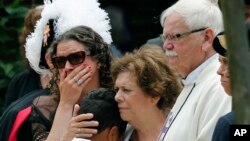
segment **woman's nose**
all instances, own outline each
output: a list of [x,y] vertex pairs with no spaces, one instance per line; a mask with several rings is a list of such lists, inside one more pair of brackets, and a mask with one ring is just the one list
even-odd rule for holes
[[73,66],[67,59],[64,69],[69,70],[73,69]]
[[116,101],[118,102],[122,101],[122,97],[119,91],[119,89],[116,93],[115,98]]

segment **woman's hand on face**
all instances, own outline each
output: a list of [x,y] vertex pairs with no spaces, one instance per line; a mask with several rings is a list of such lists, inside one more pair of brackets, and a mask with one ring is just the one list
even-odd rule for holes
[[74,108],[73,115],[72,119],[70,120],[68,132],[75,137],[80,138],[89,138],[93,136],[93,135],[97,133],[97,129],[94,129],[100,124],[96,121],[90,120],[92,119],[94,115],[90,113],[77,115],[77,114],[80,109],[79,105],[76,104]]
[[90,67],[85,64],[86,65],[80,65],[73,70],[72,72],[67,75],[64,69],[62,73],[60,76],[60,82],[59,86],[60,92],[60,102],[67,103],[72,105],[76,103],[81,97],[82,92],[84,88],[89,81],[92,74],[91,69]]

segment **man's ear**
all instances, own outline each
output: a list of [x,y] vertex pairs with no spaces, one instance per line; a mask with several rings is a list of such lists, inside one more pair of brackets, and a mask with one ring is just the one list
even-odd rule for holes
[[212,46],[215,35],[214,31],[210,28],[206,28],[208,29],[205,29],[203,34],[204,34],[203,44],[202,49],[203,51],[207,52],[211,50],[211,48],[214,48]]
[[108,133],[108,141],[118,141],[119,139],[119,134],[118,127],[117,126],[113,126],[113,128],[112,126]]

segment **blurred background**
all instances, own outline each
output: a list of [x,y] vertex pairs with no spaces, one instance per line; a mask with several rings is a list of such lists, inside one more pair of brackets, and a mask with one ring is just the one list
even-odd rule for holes
[[[162,11],[178,0],[99,0],[101,7],[105,9],[109,14],[111,20],[111,24],[112,28],[111,32],[113,40],[113,44],[123,53],[130,51],[138,47],[147,42],[147,40],[158,37],[162,33],[162,28],[159,22],[159,18]],[[3,102],[5,98],[6,90],[11,79],[14,75],[24,70],[24,61],[21,57],[19,49],[18,37],[22,29],[25,15],[30,8],[43,4],[43,0],[1,0],[0,3],[0,71],[0,115],[2,114],[3,108]]]

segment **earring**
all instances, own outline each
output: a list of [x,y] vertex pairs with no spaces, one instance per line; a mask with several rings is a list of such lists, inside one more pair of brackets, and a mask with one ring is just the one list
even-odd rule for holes
[[101,64],[99,62],[97,65],[97,66],[98,71],[101,67]]
[[43,39],[43,47],[47,46],[48,44],[48,39],[50,35],[50,28],[48,23],[47,23],[44,28]]

